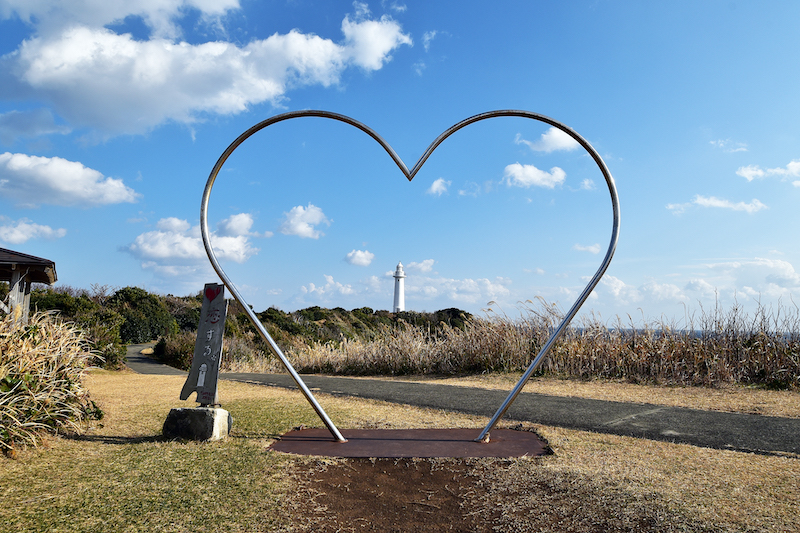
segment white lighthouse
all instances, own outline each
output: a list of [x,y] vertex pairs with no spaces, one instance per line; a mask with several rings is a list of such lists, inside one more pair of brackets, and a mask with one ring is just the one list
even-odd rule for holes
[[405,311],[404,288],[404,279],[406,276],[403,270],[403,266],[400,261],[393,276],[395,280],[393,312],[400,312]]

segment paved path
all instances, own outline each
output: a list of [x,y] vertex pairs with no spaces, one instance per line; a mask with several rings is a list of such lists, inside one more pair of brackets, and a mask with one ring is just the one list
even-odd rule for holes
[[[699,410],[650,404],[616,402],[522,392],[510,408],[504,418],[553,426],[688,444],[705,447],[771,454],[784,452],[800,454],[800,419]],[[366,398],[491,417],[509,392],[429,383],[416,383],[310,375],[302,375],[303,380],[313,392]],[[138,354],[143,346],[129,346],[128,366],[138,373],[161,374],[187,374]],[[297,388],[290,376],[283,374],[259,374],[223,373],[221,378],[293,389]]]
[[126,357],[127,359],[126,365],[137,373],[144,374],[171,375],[187,375],[188,373],[161,363],[147,356],[140,353],[143,349],[153,347],[155,343],[148,343],[146,344],[134,344],[128,345]]

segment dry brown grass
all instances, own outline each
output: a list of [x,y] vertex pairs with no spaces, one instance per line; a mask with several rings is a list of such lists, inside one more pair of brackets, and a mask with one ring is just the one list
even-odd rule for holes
[[489,320],[474,318],[465,321],[464,330],[442,324],[440,329],[434,332],[409,324],[403,324],[398,327],[383,326],[373,339],[345,339],[337,343],[315,343],[310,346],[303,346],[290,350],[288,354],[291,362],[300,372],[362,375],[453,374],[457,373],[511,370],[526,367],[537,342],[545,342],[547,333],[546,328],[534,329],[524,328],[510,320]]
[[[600,379],[660,385],[717,387],[735,384],[777,389],[800,389],[800,309],[796,307],[760,307],[750,316],[737,304],[728,311],[717,307],[687,316],[680,325],[662,320],[638,323],[631,318],[609,325],[592,316],[575,322],[555,344],[537,371],[540,375],[589,380]],[[553,305],[540,301],[523,304],[516,319],[502,313],[467,319],[463,329],[441,325],[435,330],[403,324],[397,327],[384,327],[368,339],[358,338],[310,345],[296,344],[285,347],[286,355],[298,371],[308,373],[399,376],[418,374],[446,376],[492,372],[519,372],[525,369],[544,345],[562,318],[562,312]],[[246,339],[232,339],[223,358],[223,370],[242,372],[271,372],[279,370],[278,359],[252,348]]]
[[[221,382],[220,396],[234,418],[234,433],[228,441],[206,445],[155,441],[169,408],[193,405],[176,399],[184,378],[92,371],[86,384],[107,417],[82,440],[51,438],[44,449],[24,451],[18,460],[0,459],[2,474],[0,521],[12,531],[154,531],[277,531],[304,530],[303,524],[288,514],[306,504],[308,493],[302,492],[300,482],[322,463],[352,469],[355,463],[288,456],[266,452],[270,436],[299,424],[321,426],[299,392],[232,382]],[[490,520],[497,531],[533,531],[543,507],[541,487],[551,487],[547,508],[578,513],[586,526],[595,517],[615,512],[633,519],[632,509],[646,518],[677,526],[686,531],[800,531],[796,507],[800,497],[800,459],[755,455],[548,427],[536,427],[556,453],[539,459],[469,461],[471,475],[462,509],[478,520]],[[358,399],[321,396],[320,401],[339,427],[483,427],[486,419]],[[440,460],[435,468],[446,468],[453,460]]]
[[81,331],[72,325],[63,322],[51,313],[35,313],[26,325],[16,321],[13,316],[6,316],[0,319],[0,450],[13,454],[14,448],[21,445],[37,445],[43,432],[79,431],[84,420],[96,415],[97,411],[88,399],[82,380],[85,370],[93,356]]
[[[93,371],[88,377],[86,382],[94,399],[107,413],[99,433],[107,433],[117,426],[138,436],[158,434],[169,409],[177,407],[193,407],[197,404],[191,399],[182,402],[176,398],[185,380],[185,376],[146,376],[129,371],[119,372]],[[234,436],[252,436],[256,434],[258,426],[266,427],[276,424],[274,416],[284,415],[285,419],[276,423],[284,432],[297,424],[321,425],[311,408],[297,391],[222,380],[219,384],[219,394],[224,407],[240,418],[234,422]],[[338,396],[325,396],[321,402],[332,417],[336,414],[336,423],[344,427],[361,428],[394,427],[398,428],[429,427],[483,427],[486,418],[410,406],[398,407],[390,403],[364,399],[356,401]],[[268,404],[291,405],[286,413],[258,412],[255,416],[271,417],[260,423],[246,407],[260,402],[263,408]],[[246,422],[242,424],[241,417],[246,417]]]
[[661,495],[671,508],[680,509],[706,523],[759,531],[800,531],[800,522],[795,507],[800,498],[800,486],[797,481],[800,470],[800,460],[792,457],[769,457],[608,435],[598,435],[557,428],[543,428],[542,433],[559,453],[557,459],[547,466],[560,471],[579,472],[594,479],[605,478],[636,493],[655,493]]

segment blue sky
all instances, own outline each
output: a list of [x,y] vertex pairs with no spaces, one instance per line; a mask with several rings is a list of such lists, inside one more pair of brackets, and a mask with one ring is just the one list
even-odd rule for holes
[[[617,182],[622,214],[620,240],[612,266],[583,309],[609,321],[629,315],[683,320],[686,312],[714,306],[800,305],[800,209],[800,31],[800,2],[569,2],[338,2],[218,0],[0,0],[0,246],[55,260],[61,285],[139,286],[158,293],[191,294],[215,279],[199,239],[200,198],[209,172],[224,149],[245,129],[277,113],[318,108],[351,116],[381,133],[410,167],[439,133],[468,116],[495,109],[522,109],[546,115],[575,129],[599,151]],[[488,307],[514,315],[522,302],[540,297],[567,309],[602,261],[611,233],[611,203],[601,173],[584,151],[545,125],[528,119],[498,118],[469,126],[446,141],[409,184],[378,145],[358,130],[331,120],[304,118],[273,125],[245,142],[224,165],[211,196],[209,221],[222,266],[257,311],[273,305],[288,311],[308,306],[391,308],[394,266],[401,260],[406,268],[406,307],[428,311],[455,306],[477,313]]]

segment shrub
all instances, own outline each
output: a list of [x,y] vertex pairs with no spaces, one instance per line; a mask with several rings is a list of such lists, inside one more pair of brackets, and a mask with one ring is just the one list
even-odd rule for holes
[[111,307],[124,318],[120,328],[120,333],[123,343],[145,343],[177,332],[178,328],[177,323],[162,300],[142,289],[134,287],[127,287],[117,291],[108,301]]
[[175,318],[179,331],[194,331],[198,328],[203,297],[202,291],[194,296],[180,297],[169,295],[161,298],[170,314]]
[[91,350],[94,355],[92,366],[101,366],[106,369],[115,370],[121,369],[126,361],[126,348],[121,339],[120,328],[124,320],[122,316],[114,310],[99,307],[77,315],[74,319],[76,324],[84,331],[91,346]]
[[83,330],[95,356],[91,363],[94,366],[101,366],[108,369],[119,369],[124,365],[126,352],[120,333],[120,328],[124,321],[123,317],[113,309],[103,306],[106,288],[94,286],[92,294],[82,290],[77,290],[67,286],[56,288],[36,288],[31,293],[31,306],[34,310],[49,311],[57,311],[64,320],[73,322]]
[[161,361],[166,364],[182,370],[190,371],[196,340],[196,333],[189,331],[183,331],[159,339],[154,348],[154,356]]
[[0,320],[0,448],[7,452],[18,445],[37,445],[43,432],[51,433],[80,431],[85,420],[102,417],[102,413],[89,398],[88,391],[83,387],[82,378],[89,362],[93,357],[81,332],[74,326],[63,322],[52,314],[39,312],[33,315],[27,325],[16,325],[9,316]]
[[52,288],[50,287],[33,289],[31,293],[31,308],[35,310],[58,310],[63,317],[73,317],[81,313],[86,313],[101,306],[92,300],[85,291],[77,290],[67,286],[65,287]]

